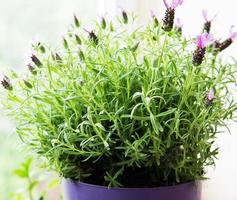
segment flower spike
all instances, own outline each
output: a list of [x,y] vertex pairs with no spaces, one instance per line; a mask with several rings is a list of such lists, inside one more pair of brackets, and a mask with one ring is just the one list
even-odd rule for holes
[[203,29],[203,33],[206,33],[204,32],[209,33],[210,33],[212,22],[217,16],[217,14],[211,19],[208,18],[208,14],[207,10],[203,10],[202,13],[203,17],[205,21]]
[[214,44],[219,44],[217,45],[213,45],[216,52],[220,52],[224,50],[230,46],[237,38],[237,32],[234,32],[233,30],[234,26],[231,26],[229,36],[229,38],[228,38],[222,42],[218,42],[217,40]]
[[205,34],[199,35],[197,36],[196,45],[197,46],[195,52],[193,54],[193,61],[192,61],[195,66],[200,66],[203,61],[205,55],[206,49],[206,47],[211,39],[211,36],[207,33],[203,33]]
[[12,90],[13,89],[10,79],[5,75],[3,75],[3,77],[1,81],[2,86],[7,90]]
[[170,3],[167,2],[167,0],[163,0],[164,4],[165,4],[166,8],[165,16],[163,20],[163,30],[167,31],[171,31],[173,27],[174,23],[175,11],[176,8],[183,3],[183,0],[172,0],[172,2]]

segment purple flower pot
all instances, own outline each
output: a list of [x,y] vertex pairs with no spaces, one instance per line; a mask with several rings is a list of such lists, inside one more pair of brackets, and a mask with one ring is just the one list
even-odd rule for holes
[[63,194],[64,200],[201,200],[201,183],[200,181],[177,185],[177,186],[164,187],[154,188],[113,188],[109,189],[106,187],[94,185],[87,184],[80,182],[76,182],[63,179]]

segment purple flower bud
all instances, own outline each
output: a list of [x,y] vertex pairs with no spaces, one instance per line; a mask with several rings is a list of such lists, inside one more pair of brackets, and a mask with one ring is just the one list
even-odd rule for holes
[[211,39],[210,35],[208,33],[204,33],[204,34],[198,36],[196,42],[197,47],[193,54],[193,58],[192,63],[196,66],[200,65],[203,61],[205,55],[206,49],[206,47],[208,43]]
[[215,99],[215,91],[212,87],[206,94],[205,98],[205,102],[206,106],[210,106],[213,102]]
[[163,0],[164,3],[167,9],[174,9],[178,7],[180,5],[182,5],[183,1],[184,0],[172,0],[172,2],[168,3],[167,0]]
[[226,49],[227,48],[236,40],[237,36],[237,32],[233,32],[233,26],[231,26],[229,36],[229,38],[228,38],[222,42],[219,42],[215,49],[216,52],[220,52]]
[[230,38],[227,38],[227,39],[220,43],[218,45],[216,49],[217,52],[220,52],[224,50],[230,46],[233,42],[234,41]]
[[2,86],[7,90],[12,90],[13,88],[9,78],[5,75],[4,75],[1,81]]
[[122,15],[124,24],[127,24],[128,22],[128,16],[126,11],[124,10],[122,10]]
[[173,27],[175,15],[175,10],[170,8],[168,8],[165,13],[165,15],[163,21],[163,27],[162,25],[163,30],[169,32],[167,31],[171,31]]
[[203,29],[204,34],[206,31],[206,33],[210,33],[212,22],[215,18],[216,18],[217,14],[211,19],[208,18],[208,14],[207,10],[203,10],[202,13],[203,17],[205,21]]
[[97,46],[98,42],[98,38],[94,32],[92,31],[90,31],[89,33],[89,37]]
[[165,16],[163,20],[163,30],[167,31],[171,31],[173,27],[175,14],[175,9],[179,6],[177,5],[181,5],[183,2],[183,0],[172,0],[172,2],[168,3],[167,0],[163,0],[164,4],[165,4],[166,8]]
[[193,56],[193,57],[192,61],[193,65],[197,66],[201,65],[203,61],[205,56],[206,48],[198,48],[194,51]]
[[39,60],[35,54],[32,54],[31,57],[32,62],[37,66],[40,67],[42,67],[42,64],[40,60]]

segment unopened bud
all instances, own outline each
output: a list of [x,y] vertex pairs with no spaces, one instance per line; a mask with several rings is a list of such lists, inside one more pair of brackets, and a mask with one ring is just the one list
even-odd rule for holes
[[40,43],[39,50],[43,53],[47,52],[46,51],[45,47],[41,44]]
[[101,21],[101,25],[102,29],[106,29],[106,21],[104,17],[102,17]]
[[64,37],[63,40],[63,44],[65,49],[69,49],[68,43],[66,39]]
[[41,61],[35,56],[37,55],[32,54],[31,59],[34,64],[39,67],[43,66],[42,65]]
[[210,33],[211,27],[211,21],[207,21],[204,23],[203,32],[203,33],[207,32],[205,33]]
[[97,46],[98,42],[98,38],[94,32],[92,31],[90,32],[89,33],[89,37]]
[[81,39],[80,38],[76,33],[75,36],[75,37],[77,44],[81,45],[82,43]]
[[78,54],[81,60],[84,60],[85,58],[83,51],[80,49],[78,50]]
[[114,27],[112,21],[110,23],[110,31],[113,32],[114,31]]
[[153,26],[156,27],[159,25],[159,22],[153,11],[151,11],[151,15],[153,23]]
[[80,27],[80,23],[76,15],[74,15],[74,24],[76,27]]
[[23,81],[26,86],[30,89],[33,87],[31,83],[28,81],[24,79]]
[[123,20],[124,24],[127,24],[128,22],[128,16],[125,10],[123,10],[122,13]]
[[13,88],[11,84],[10,79],[5,75],[4,75],[2,80],[1,81],[2,86],[7,90],[12,90]]

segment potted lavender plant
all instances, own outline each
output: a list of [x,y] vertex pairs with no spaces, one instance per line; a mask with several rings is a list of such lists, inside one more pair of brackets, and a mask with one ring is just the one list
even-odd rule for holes
[[179,19],[174,28],[175,8],[182,4],[182,0],[174,0],[170,3],[164,1],[167,9],[162,23],[152,14],[152,21],[142,28],[138,29],[134,26],[134,17],[124,11],[117,21],[109,21],[104,18],[96,24],[94,30],[85,30],[75,15],[74,23],[68,33],[63,39],[61,50],[55,51],[40,42],[34,43],[34,51],[31,56],[31,61],[28,65],[29,72],[27,78],[21,79],[19,74],[12,72],[2,78],[3,94],[3,104],[9,115],[15,119],[17,124],[17,132],[22,140],[34,150],[41,158],[45,158],[50,169],[56,170],[63,179],[64,185],[64,198],[70,200],[133,200],[148,200],[165,199],[188,200],[201,200],[201,180],[205,179],[205,167],[214,164],[218,151],[213,144],[217,134],[227,121],[235,119],[236,104],[233,99],[233,95],[229,89],[230,85],[236,85],[236,63],[224,63],[218,55],[233,42],[237,34],[232,32],[229,38],[223,42],[214,40],[210,34],[212,21],[204,14],[206,20],[203,32],[195,41],[182,36],[182,25]]

